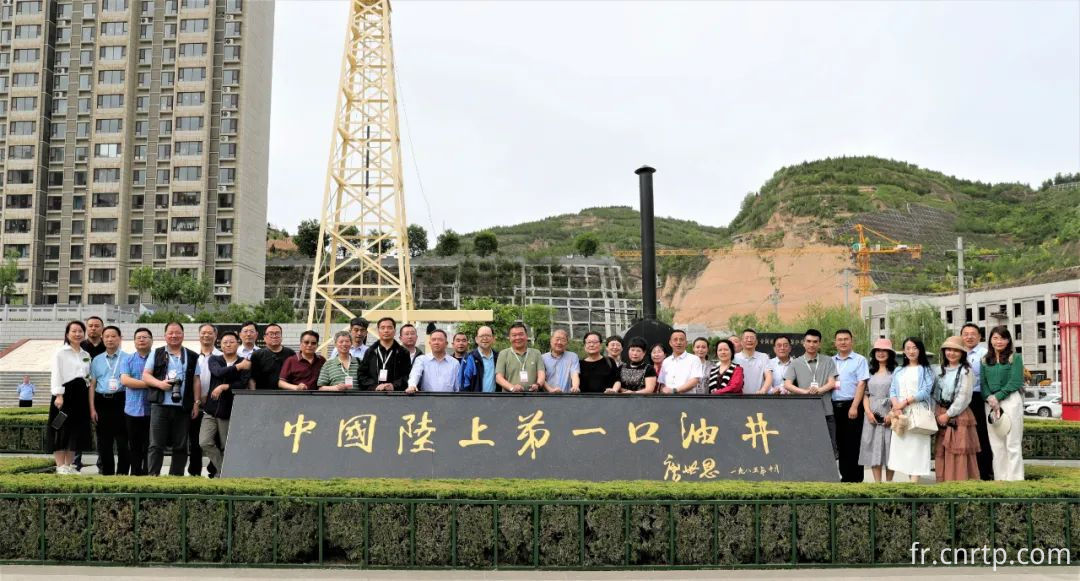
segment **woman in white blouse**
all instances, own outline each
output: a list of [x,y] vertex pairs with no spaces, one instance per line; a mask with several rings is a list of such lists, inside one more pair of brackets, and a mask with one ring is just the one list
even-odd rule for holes
[[[71,466],[75,451],[90,447],[90,427],[88,393],[88,381],[91,358],[80,346],[85,334],[85,325],[80,321],[70,321],[66,327],[63,347],[57,351],[53,358],[50,383],[52,398],[50,405],[47,443],[49,451],[53,452],[58,474],[75,474],[76,470]],[[60,427],[56,428],[57,416],[62,412],[67,415]]]

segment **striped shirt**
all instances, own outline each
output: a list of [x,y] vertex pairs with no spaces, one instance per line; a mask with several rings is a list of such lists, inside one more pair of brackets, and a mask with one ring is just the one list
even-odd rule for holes
[[349,389],[355,389],[357,381],[360,360],[354,357],[350,357],[349,365],[343,365],[340,359],[327,360],[320,371],[317,383],[318,387],[339,385],[341,383],[345,383]]

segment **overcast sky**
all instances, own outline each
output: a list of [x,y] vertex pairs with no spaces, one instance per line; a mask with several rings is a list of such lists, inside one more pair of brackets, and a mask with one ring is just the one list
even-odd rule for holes
[[[1057,172],[1080,170],[1080,2],[744,2],[397,1],[393,16],[408,221],[426,226],[432,238],[445,227],[464,232],[598,206],[638,204],[634,169],[643,164],[656,166],[656,213],[723,227],[736,215],[740,201],[784,165],[845,154],[890,157],[972,180],[1038,183]],[[346,1],[280,0],[276,1],[268,220],[293,232],[301,218],[319,218],[348,8]]]

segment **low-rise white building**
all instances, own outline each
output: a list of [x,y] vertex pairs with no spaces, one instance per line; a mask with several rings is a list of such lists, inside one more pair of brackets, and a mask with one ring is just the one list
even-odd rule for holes
[[967,292],[965,313],[961,313],[958,294],[936,295],[881,294],[863,298],[861,308],[863,317],[869,320],[871,332],[875,337],[886,337],[890,335],[888,316],[891,310],[913,303],[927,303],[936,308],[949,329],[957,333],[966,322],[973,322],[983,330],[984,339],[990,329],[999,325],[1006,325],[1012,334],[1017,352],[1023,355],[1026,368],[1034,374],[1057,381],[1061,381],[1060,340],[1057,335],[1058,311],[1059,305],[1055,294],[1080,292],[1080,279],[1059,282]]

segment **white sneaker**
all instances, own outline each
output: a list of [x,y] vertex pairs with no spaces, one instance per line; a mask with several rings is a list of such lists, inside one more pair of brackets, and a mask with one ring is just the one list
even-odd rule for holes
[[59,475],[62,475],[67,474],[66,469],[64,466],[56,466],[56,470],[55,473]]

